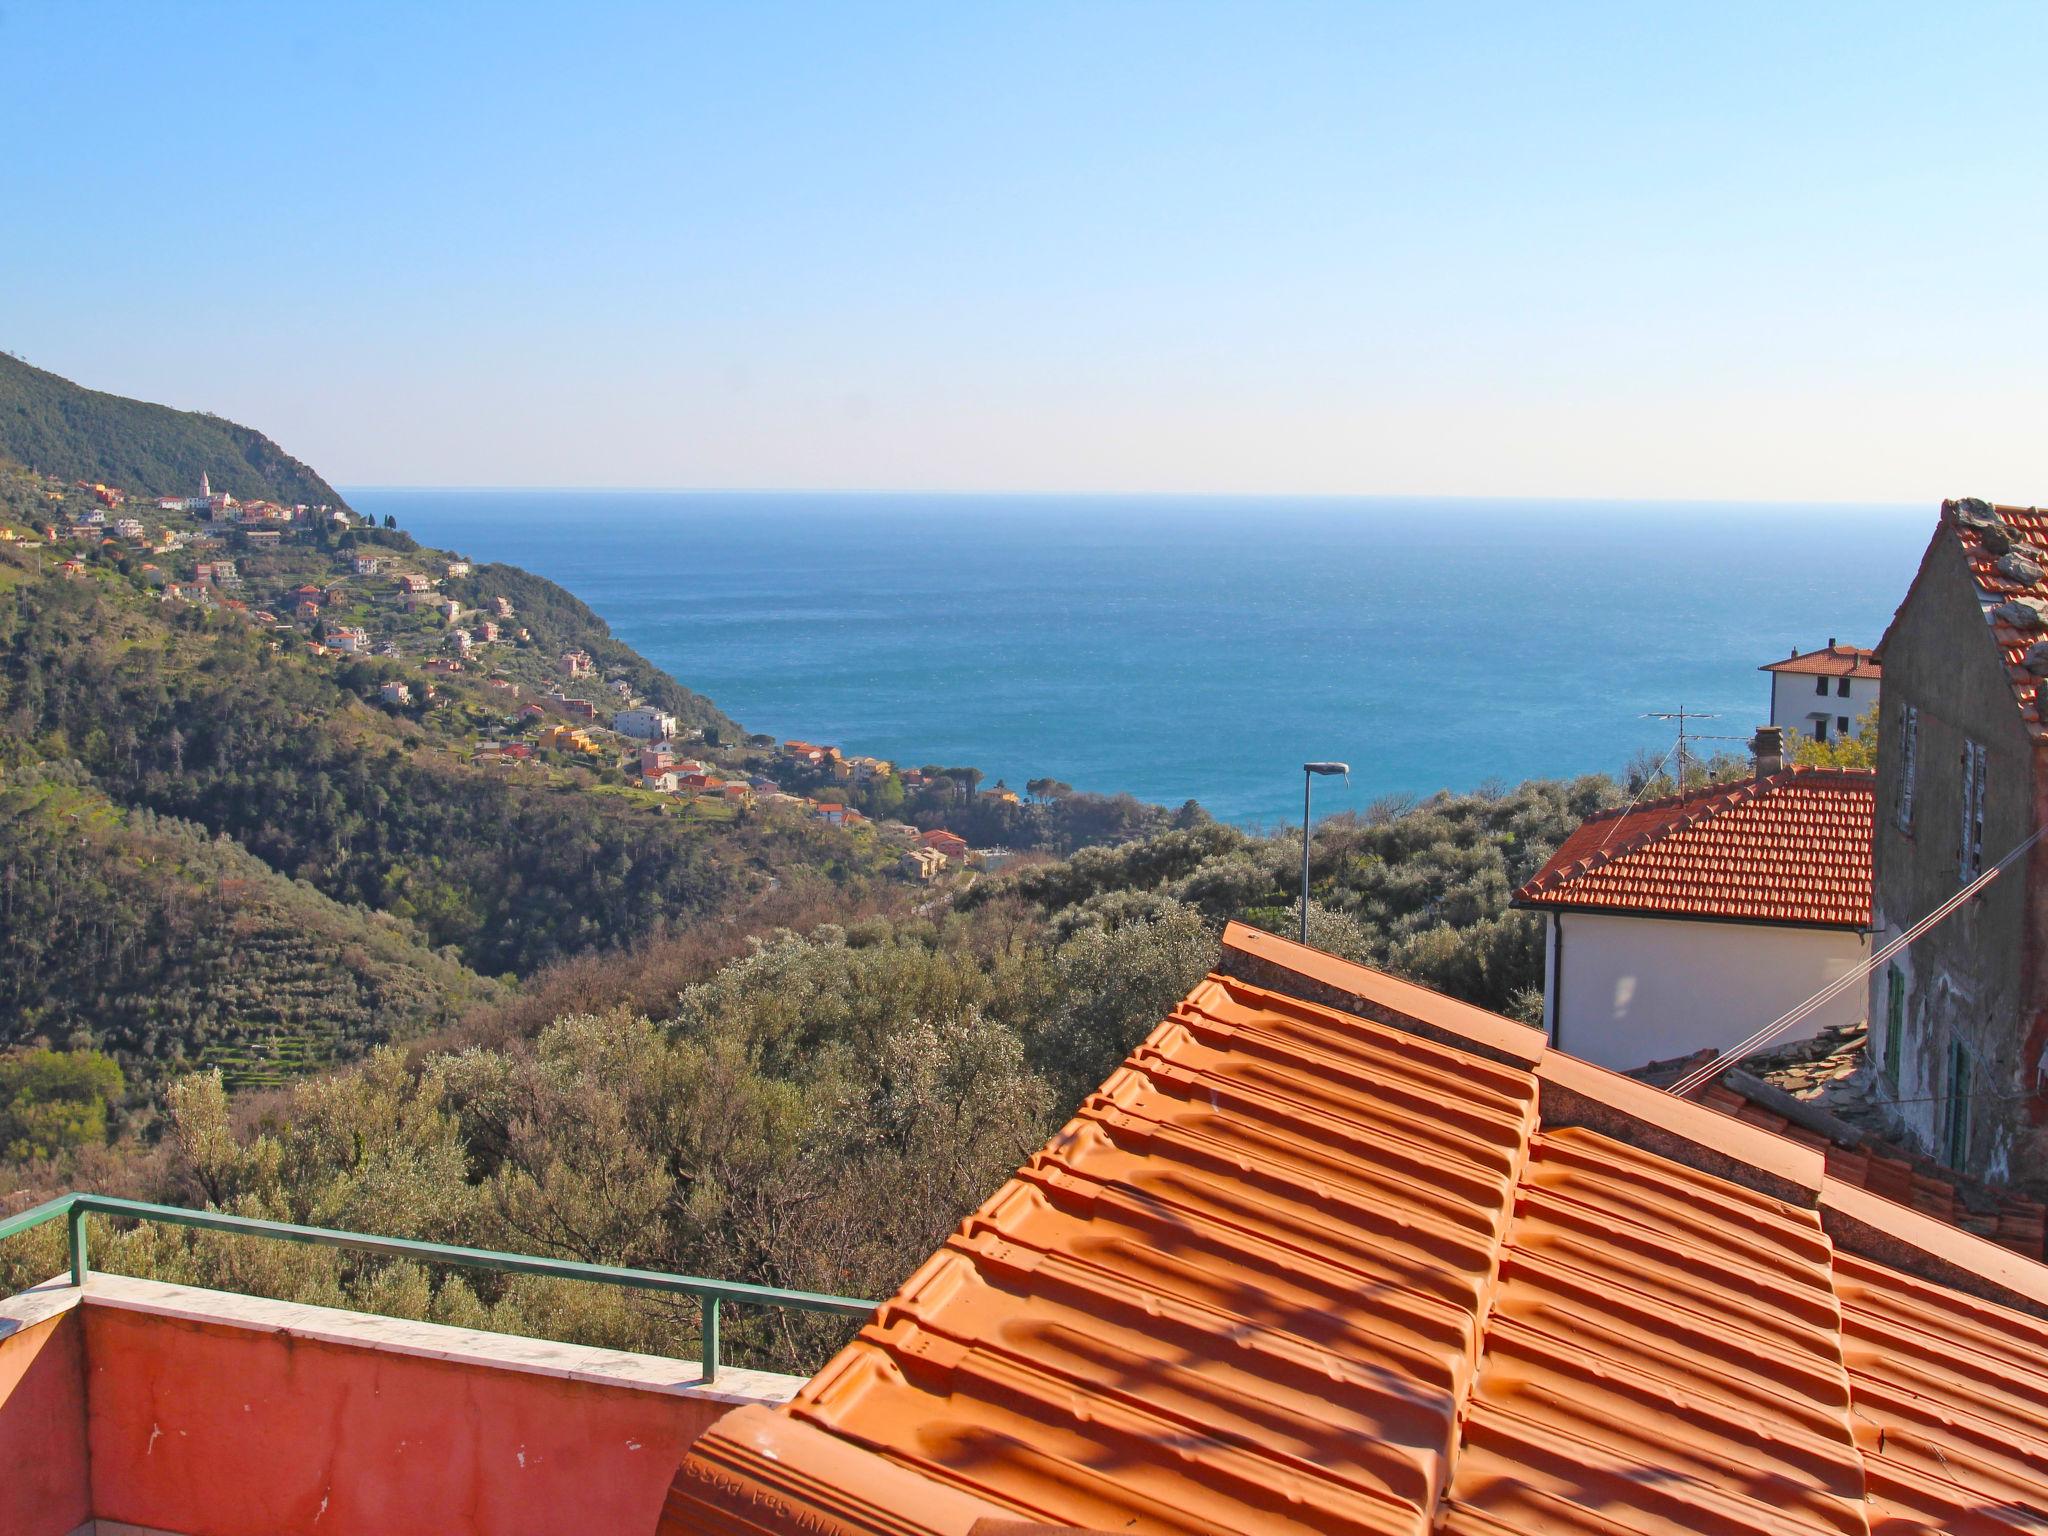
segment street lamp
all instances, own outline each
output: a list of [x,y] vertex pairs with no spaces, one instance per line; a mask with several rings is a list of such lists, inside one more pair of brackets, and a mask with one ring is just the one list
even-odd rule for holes
[[1312,778],[1316,776],[1348,775],[1349,768],[1347,763],[1331,761],[1304,762],[1304,805],[1300,928],[1300,943],[1307,945],[1310,880],[1310,811]]

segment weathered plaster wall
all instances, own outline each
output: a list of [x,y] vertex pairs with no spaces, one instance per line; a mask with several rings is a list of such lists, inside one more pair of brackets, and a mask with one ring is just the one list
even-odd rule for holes
[[91,1517],[81,1326],[76,1312],[64,1299],[30,1295],[0,1302],[0,1531],[10,1536],[66,1536]]
[[[2035,793],[2034,747],[2020,719],[2010,684],[1990,639],[1973,579],[1953,538],[1939,536],[1885,642],[1874,897],[1879,943],[1893,937],[1959,889],[1963,742],[1971,739],[1987,747],[1984,861],[1988,868],[2032,831]],[[1982,1176],[2032,1178],[2048,1171],[2027,1130],[2027,1114],[2013,1094],[2022,1082],[2025,1004],[2020,956],[2030,920],[2027,878],[2005,877],[1913,946],[1900,963],[1909,980],[1894,1113],[1901,1125],[1933,1153],[1943,1150],[1948,1122],[1949,1046],[1960,1038],[1976,1061],[1966,1171]],[[1910,831],[1896,823],[1902,752],[1901,710],[1909,704],[1919,709],[1915,805]],[[1882,969],[1871,977],[1872,1059],[1882,1061],[1886,978]]]

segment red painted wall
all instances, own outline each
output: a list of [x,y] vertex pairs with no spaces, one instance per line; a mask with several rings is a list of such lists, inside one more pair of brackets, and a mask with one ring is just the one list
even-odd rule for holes
[[[91,1517],[81,1350],[82,1330],[77,1311],[67,1311],[49,1319],[0,1334],[0,1531],[10,1536],[65,1536]],[[0,1331],[13,1326],[0,1319]]]
[[653,1532],[676,1466],[688,1445],[729,1406],[650,1391],[304,1340],[285,1332],[200,1324],[88,1304],[84,1319],[89,1375],[92,1500],[97,1517],[206,1536],[542,1536]]

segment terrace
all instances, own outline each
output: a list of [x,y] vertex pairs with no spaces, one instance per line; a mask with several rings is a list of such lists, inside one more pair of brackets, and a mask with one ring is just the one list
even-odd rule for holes
[[[71,1271],[0,1304],[0,1528],[11,1536],[269,1536],[296,1531],[387,1536],[653,1530],[678,1460],[703,1431],[735,1407],[784,1403],[803,1380],[720,1363],[720,1310],[727,1305],[776,1306],[863,1318],[872,1304],[845,1298],[270,1222],[88,1195],[71,1195],[0,1221],[0,1239],[58,1220],[68,1225]],[[91,1272],[88,1261],[92,1218],[168,1222],[428,1262],[618,1285],[692,1299],[701,1308],[702,1361],[669,1359],[362,1314]]]

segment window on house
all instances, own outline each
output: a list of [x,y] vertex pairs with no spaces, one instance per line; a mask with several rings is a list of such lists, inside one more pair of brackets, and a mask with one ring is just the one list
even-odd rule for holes
[[1827,736],[1827,721],[1825,716],[1819,716],[1814,719],[1813,726],[1813,736],[1816,741],[1825,741]]
[[1827,692],[1828,681],[1825,676],[1820,676],[1816,678],[1816,694],[1824,696]]
[[1837,733],[1846,736],[1850,729],[1850,719],[1845,716],[1839,716],[1837,720]]
[[1901,830],[1910,831],[1912,827],[1917,773],[1917,707],[1905,704],[1900,711],[1900,764],[1895,806],[1896,821]]
[[1899,1089],[1905,997],[1905,982],[1902,970],[1895,963],[1887,969],[1886,1032],[1883,1044],[1883,1075],[1886,1083],[1895,1095]]
[[1850,679],[1846,675],[1838,680],[1836,690],[1837,696],[1846,698],[1850,696]]
[[1986,755],[1984,745],[1964,740],[1961,756],[1961,819],[1959,833],[1959,876],[1966,884],[1982,873],[1984,802],[1986,782]]
[[1948,1120],[1945,1142],[1945,1161],[1950,1168],[1963,1169],[1968,1158],[1970,1138],[1970,1110],[1972,1059],[1967,1047],[1958,1041],[1952,1044],[1950,1054],[1950,1076],[1948,1096]]

